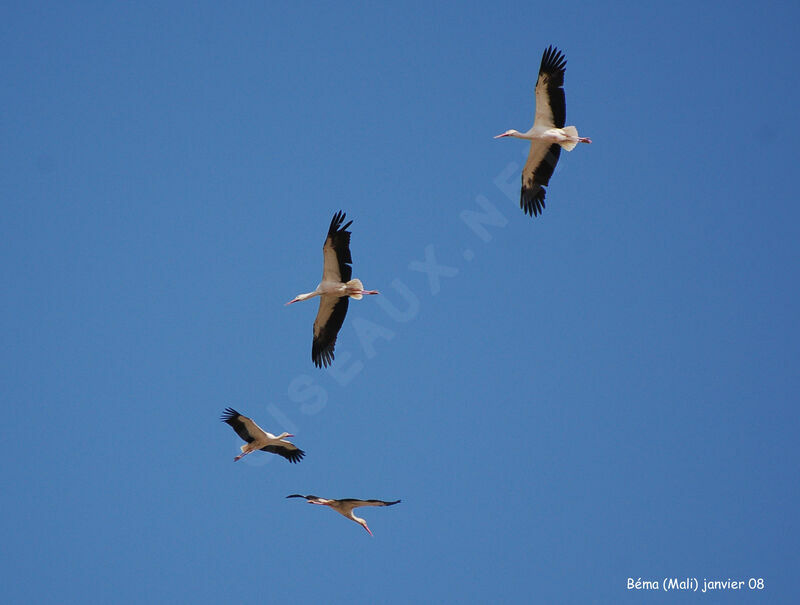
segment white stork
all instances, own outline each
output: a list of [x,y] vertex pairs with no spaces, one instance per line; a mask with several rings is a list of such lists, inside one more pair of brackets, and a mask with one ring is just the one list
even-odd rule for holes
[[566,118],[565,92],[563,88],[566,60],[562,52],[551,45],[544,51],[535,90],[536,110],[534,124],[526,133],[511,129],[493,138],[511,137],[531,140],[530,152],[522,172],[522,184],[520,206],[526,214],[534,216],[542,212],[545,206],[545,191],[559,158],[561,148],[571,151],[580,143],[592,143],[589,138],[579,136],[575,126],[564,126]]
[[380,293],[375,290],[365,290],[360,279],[351,279],[352,271],[352,260],[349,245],[351,233],[346,229],[352,224],[352,220],[342,225],[346,214],[340,211],[333,216],[323,248],[324,267],[322,280],[314,291],[297,296],[286,305],[320,296],[320,303],[313,329],[312,360],[317,367],[329,366],[334,358],[334,351],[337,335],[343,323],[348,307],[349,298],[360,299],[365,295],[375,295]]
[[306,453],[284,438],[295,436],[285,431],[277,436],[265,431],[249,418],[242,415],[232,408],[228,407],[224,411],[221,420],[231,426],[240,438],[247,442],[241,448],[242,453],[234,458],[234,462],[257,449],[280,455],[293,463],[299,462]]
[[294,494],[286,497],[289,498],[305,498],[311,504],[327,506],[349,519],[354,521],[362,526],[371,535],[373,534],[368,527],[366,521],[362,518],[354,516],[353,509],[366,506],[391,506],[401,502],[401,500],[391,501],[347,499],[342,499],[338,500],[321,498],[313,495],[306,495]]

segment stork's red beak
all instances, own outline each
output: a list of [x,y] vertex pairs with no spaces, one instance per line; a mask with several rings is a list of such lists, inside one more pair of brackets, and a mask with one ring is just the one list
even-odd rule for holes
[[366,524],[365,522],[364,526],[365,530],[372,536],[374,535],[372,533]]
[[297,300],[296,298],[292,300],[286,303],[285,302],[285,306],[287,306],[298,301]]
[[288,434],[286,435],[287,439],[289,437],[293,437],[296,435],[292,434]]
[[494,139],[501,138],[509,136],[511,136],[507,133],[503,133],[498,135],[497,134],[494,138],[493,136]]

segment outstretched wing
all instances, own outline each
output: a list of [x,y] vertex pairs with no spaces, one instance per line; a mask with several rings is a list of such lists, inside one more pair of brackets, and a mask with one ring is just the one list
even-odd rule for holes
[[288,498],[301,498],[305,499],[310,502],[314,502],[320,504],[328,502],[328,501],[322,498],[312,495],[291,494],[285,497]]
[[320,299],[318,314],[314,322],[312,348],[312,360],[317,367],[328,367],[334,359],[334,349],[338,333],[342,326],[348,309],[349,300],[347,296],[338,297],[324,294]]
[[401,500],[391,501],[374,500],[374,499],[369,500],[349,499],[343,499],[338,501],[342,507],[351,510],[355,508],[370,506],[390,506],[401,502]]
[[548,144],[542,141],[533,141],[530,150],[527,160],[522,172],[522,184],[520,206],[526,214],[535,216],[541,213],[545,207],[545,188],[548,184],[560,156],[561,148],[559,144]]
[[266,438],[266,433],[256,424],[249,418],[242,415],[232,408],[229,407],[224,410],[221,420],[230,425],[241,439],[248,443],[254,442],[257,438]]
[[534,126],[563,128],[566,120],[566,112],[565,93],[563,89],[566,59],[561,51],[551,45],[545,50],[543,54],[538,77],[535,89],[536,111]]
[[304,456],[306,452],[287,442],[287,445],[268,445],[261,448],[261,450],[279,455],[283,457],[292,463],[298,463]]
[[346,214],[340,210],[333,217],[323,247],[323,258],[324,262],[323,275],[323,281],[346,282],[351,279],[352,269],[350,265],[352,261],[349,245],[351,233],[346,229],[352,224],[352,220],[343,225]]

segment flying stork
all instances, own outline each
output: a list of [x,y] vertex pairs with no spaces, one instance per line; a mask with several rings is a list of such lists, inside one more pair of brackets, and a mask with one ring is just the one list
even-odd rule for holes
[[537,82],[535,88],[536,113],[533,126],[525,134],[513,129],[509,130],[493,138],[511,137],[530,140],[531,145],[528,157],[522,172],[522,184],[520,206],[526,214],[535,216],[541,213],[545,206],[545,191],[560,156],[561,148],[571,151],[580,143],[592,143],[588,137],[579,137],[577,129],[573,126],[565,126],[566,114],[565,93],[563,89],[566,59],[561,51],[551,45],[543,53]]
[[352,220],[343,225],[346,213],[339,211],[333,217],[323,247],[324,268],[322,280],[314,291],[297,296],[286,305],[320,296],[320,303],[313,329],[312,360],[317,367],[327,367],[332,363],[337,335],[343,323],[348,308],[349,298],[360,299],[365,295],[375,295],[380,293],[375,290],[365,290],[360,279],[352,279],[351,254],[349,247],[351,233],[346,229],[352,224]]
[[284,438],[295,436],[285,431],[277,436],[265,431],[249,418],[242,415],[232,408],[228,407],[224,411],[221,420],[231,426],[234,430],[246,443],[241,448],[242,453],[234,458],[234,462],[257,449],[280,455],[292,463],[298,463],[306,453]]
[[402,501],[400,500],[393,501],[371,500],[345,499],[338,500],[321,498],[313,495],[307,495],[293,494],[286,497],[289,498],[305,498],[311,504],[327,506],[349,519],[354,521],[362,526],[371,535],[373,534],[368,527],[366,521],[362,518],[354,516],[353,509],[366,506],[392,506]]

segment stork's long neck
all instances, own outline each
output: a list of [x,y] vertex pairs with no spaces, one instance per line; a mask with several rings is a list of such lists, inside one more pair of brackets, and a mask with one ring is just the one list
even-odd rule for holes
[[525,140],[533,140],[536,138],[533,131],[533,127],[528,131],[523,133],[517,132],[511,135],[512,137]]
[[315,291],[298,295],[293,299],[285,304],[289,305],[297,302],[306,300],[314,297],[320,295],[320,288],[318,287]]
[[370,529],[369,529],[365,519],[358,517],[351,512],[350,517],[356,522],[360,525],[371,535],[372,535],[372,533]]

